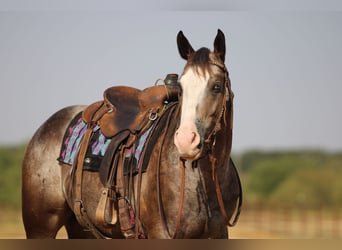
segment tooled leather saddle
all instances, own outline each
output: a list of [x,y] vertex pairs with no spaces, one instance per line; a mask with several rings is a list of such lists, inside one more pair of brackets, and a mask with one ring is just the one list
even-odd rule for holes
[[168,84],[155,86],[140,90],[132,87],[124,86],[117,86],[109,88],[104,92],[104,100],[96,102],[86,108],[83,113],[83,120],[88,124],[96,122],[99,124],[102,132],[106,137],[112,137],[124,130],[128,130],[132,133],[139,133],[146,125],[147,117],[151,120],[155,119],[158,113],[165,103],[165,101],[171,102],[177,100],[178,96],[178,89],[174,82],[178,77],[176,74],[169,74],[166,78],[172,78],[174,81]]
[[[93,224],[90,220],[83,205],[82,196],[82,173],[85,156],[92,132],[95,125],[99,125],[104,136],[112,139],[101,165],[100,177],[104,185],[96,212],[96,219],[97,223],[112,224],[117,224],[117,214],[119,214],[120,227],[122,232],[125,237],[136,237],[136,233],[133,229],[134,225],[130,222],[131,218],[129,204],[123,199],[118,199],[125,196],[124,192],[125,186],[123,172],[123,148],[129,148],[137,139],[140,135],[150,128],[154,121],[163,113],[166,103],[174,102],[178,100],[179,89],[177,86],[178,74],[168,74],[164,81],[165,85],[160,85],[149,87],[143,90],[125,86],[114,86],[104,91],[103,100],[94,103],[90,105],[83,111],[82,116],[83,120],[87,123],[87,129],[82,139],[77,157],[77,162],[74,173],[73,191],[75,196],[74,203],[74,212],[80,224],[91,231],[98,238],[107,238]],[[111,220],[105,220],[105,210],[109,202],[112,209]],[[113,189],[115,183],[116,190]],[[113,203],[117,201],[117,206]],[[116,206],[119,211],[115,211]]]

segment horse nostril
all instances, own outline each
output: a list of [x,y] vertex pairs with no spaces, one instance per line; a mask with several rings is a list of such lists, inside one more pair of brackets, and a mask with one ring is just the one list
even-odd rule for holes
[[192,138],[191,143],[193,143],[195,141],[196,137],[197,136],[195,132],[192,132],[193,137]]

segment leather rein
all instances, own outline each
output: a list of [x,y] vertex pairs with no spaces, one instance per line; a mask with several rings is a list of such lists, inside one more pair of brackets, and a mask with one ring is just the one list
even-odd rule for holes
[[[221,214],[225,221],[226,225],[231,227],[235,226],[239,218],[241,210],[242,202],[242,193],[240,189],[239,199],[235,209],[235,217],[231,223],[231,218],[228,218],[226,211],[218,178],[216,168],[217,158],[214,156],[213,147],[215,144],[215,136],[218,131],[216,126],[213,131],[209,136],[208,141],[210,141],[210,137],[213,136],[212,142],[210,147],[211,149],[208,154],[209,154],[209,158],[212,166],[212,180],[214,180],[217,199],[220,207]],[[218,125],[223,118],[224,123],[229,129],[233,129],[233,102],[234,94],[231,89],[231,86],[229,78],[228,71],[225,65],[221,63],[216,61],[210,60],[209,63],[214,65],[220,68],[224,72],[225,76],[225,85],[227,93],[226,98],[223,105],[220,119],[218,119]],[[230,99],[230,115],[229,122],[228,126],[226,119],[225,121],[227,109],[227,103]],[[231,151],[231,145],[229,145],[228,154],[230,158]],[[241,186],[241,183],[238,184]]]

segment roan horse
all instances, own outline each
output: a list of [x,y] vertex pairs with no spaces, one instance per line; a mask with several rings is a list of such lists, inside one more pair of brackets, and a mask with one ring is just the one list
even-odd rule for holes
[[[178,50],[182,58],[187,61],[183,72],[176,85],[178,90],[177,100],[167,114],[163,115],[165,121],[159,129],[159,135],[153,142],[149,142],[149,152],[146,171],[131,178],[130,184],[133,188],[130,198],[120,196],[115,188],[111,206],[105,203],[104,223],[98,221],[97,207],[101,201],[104,185],[98,172],[81,171],[81,183],[75,182],[75,167],[57,161],[65,132],[71,120],[79,113],[85,110],[86,106],[73,106],[62,109],[50,117],[36,132],[28,145],[23,163],[22,176],[22,214],[27,238],[55,238],[60,228],[64,225],[69,238],[157,238],[161,239],[180,238],[228,238],[228,226],[236,223],[240,210],[242,196],[239,176],[230,157],[232,138],[232,107],[233,95],[227,70],[224,63],[226,47],[224,34],[219,29],[214,42],[214,51],[204,48],[195,51],[181,31],[177,35]],[[122,226],[123,222],[122,214],[127,217],[127,212],[133,226],[125,231]],[[120,210],[121,204],[131,204],[130,210]],[[83,195],[77,198],[75,193],[77,189]],[[81,215],[75,211],[80,208]]]

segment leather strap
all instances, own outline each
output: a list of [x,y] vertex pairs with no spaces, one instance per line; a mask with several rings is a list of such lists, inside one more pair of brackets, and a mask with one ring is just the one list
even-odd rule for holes
[[128,199],[127,198],[125,193],[124,178],[124,155],[125,147],[122,147],[119,154],[119,159],[117,173],[117,178],[116,187],[118,195],[117,199],[118,201],[119,219],[121,231],[126,238],[133,238],[135,237],[135,233],[134,229],[135,223],[131,223],[131,212],[133,211]]
[[78,153],[75,173],[74,180],[75,181],[73,186],[74,196],[74,212],[77,219],[80,224],[85,228],[86,228],[92,232],[96,238],[108,238],[102,234],[93,224],[90,220],[88,216],[82,200],[82,185],[83,165],[84,159],[92,132],[92,126],[88,126],[88,127],[82,139],[80,148]]
[[185,164],[184,160],[180,160],[181,178],[180,193],[178,209],[176,223],[176,225],[173,237],[171,238],[175,239],[176,238],[179,231],[181,219],[183,205],[184,201],[185,185]]
[[[118,168],[119,155],[115,154],[119,151],[120,144],[129,137],[130,133],[127,129],[114,137],[108,147],[107,152],[104,157],[101,164],[106,164],[111,165],[109,173],[102,177],[105,184],[104,188],[102,189],[101,194],[100,200],[96,210],[96,221],[105,225],[112,225],[116,224],[117,220],[117,211],[114,204],[116,200],[116,191],[114,187],[115,183],[116,172]],[[111,207],[111,217],[110,221],[105,219],[105,213],[108,202]]]
[[[230,221],[232,220],[228,218],[225,207],[219,182],[216,169],[216,158],[211,154],[209,154],[210,159],[212,166],[212,175],[215,186],[216,194],[220,209],[222,217],[223,217],[226,224],[226,225],[231,227],[235,225],[237,222],[241,211],[242,199],[242,194],[240,181],[239,179],[240,191],[239,199],[237,205],[237,211],[234,218],[233,222]],[[236,172],[235,165],[234,167],[234,171]]]
[[[181,172],[180,196],[179,198],[178,209],[176,220],[176,224],[173,236],[171,236],[167,223],[163,205],[162,200],[160,185],[161,179],[160,181],[161,153],[160,149],[158,157],[159,162],[156,175],[157,175],[157,199],[160,218],[162,225],[163,229],[167,232],[170,238],[175,239],[179,232],[183,205],[184,201],[185,187],[185,162],[180,159],[179,161],[179,165]],[[171,120],[174,116],[173,111],[174,113],[176,106],[169,107],[172,108],[164,119],[160,123],[155,131],[155,135],[159,136],[162,129],[168,128]],[[162,143],[163,145],[166,137],[166,131],[162,139]],[[175,110],[179,113],[179,108]]]

